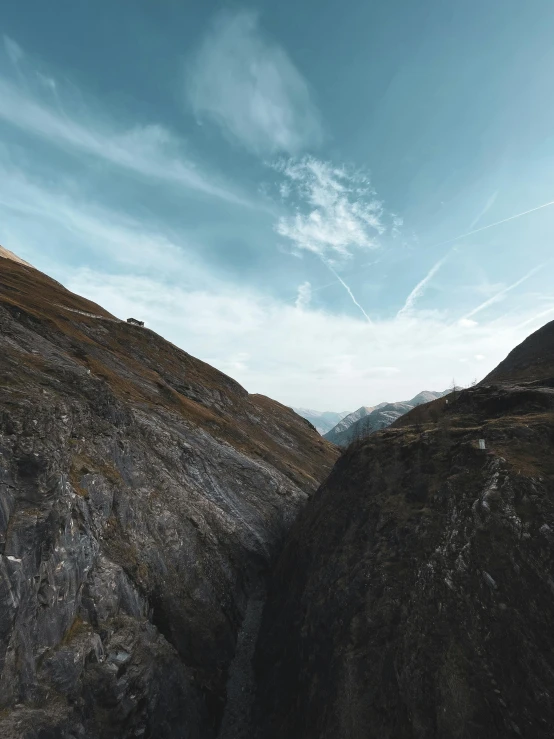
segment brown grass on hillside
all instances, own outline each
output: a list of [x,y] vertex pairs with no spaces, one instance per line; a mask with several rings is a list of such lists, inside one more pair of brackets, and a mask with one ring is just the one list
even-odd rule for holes
[[[134,326],[118,320],[100,306],[67,290],[60,284],[33,268],[13,260],[1,259],[0,264],[0,304],[20,323],[55,346],[72,365],[80,365],[90,371],[91,377],[103,380],[118,399],[127,404],[174,413],[247,454],[269,462],[301,483],[321,478],[322,470],[328,470],[338,455],[338,450],[320,436],[291,409],[264,396],[248,394],[236,381],[216,369],[184,352],[151,330]],[[19,366],[41,363],[42,372],[55,377],[60,371],[59,360],[54,356],[44,356],[18,353],[16,361]],[[96,318],[75,311],[93,314]]]

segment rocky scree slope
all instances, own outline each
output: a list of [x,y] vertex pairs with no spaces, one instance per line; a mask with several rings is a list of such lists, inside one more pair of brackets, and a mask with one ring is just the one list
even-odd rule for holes
[[[554,355],[554,326],[553,322],[530,338],[513,355],[526,357],[527,373],[514,362],[516,378],[503,368],[501,383],[492,382],[495,372],[480,385],[411,411],[393,426],[349,447],[296,523],[276,566],[257,650],[259,738],[264,739],[440,739],[551,738],[554,717],[554,376],[540,358]],[[486,440],[487,450],[478,449],[480,437]]]
[[225,704],[227,674],[251,593],[259,594],[260,573],[267,569],[293,519],[333,465],[337,451],[291,410],[263,396],[248,394],[238,383],[167,342],[153,332],[120,322],[100,307],[73,294],[43,274],[4,256],[0,259],[0,737],[36,739],[135,737],[209,739],[216,736]]

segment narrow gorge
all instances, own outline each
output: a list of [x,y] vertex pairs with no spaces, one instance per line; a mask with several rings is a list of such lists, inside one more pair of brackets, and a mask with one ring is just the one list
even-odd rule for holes
[[120,320],[4,251],[0,256],[0,736],[10,739],[437,739],[551,738],[554,714],[554,322],[532,335],[481,383],[414,408],[388,428],[353,443],[342,453],[292,410],[264,396],[252,395],[229,377],[178,349],[149,329]]

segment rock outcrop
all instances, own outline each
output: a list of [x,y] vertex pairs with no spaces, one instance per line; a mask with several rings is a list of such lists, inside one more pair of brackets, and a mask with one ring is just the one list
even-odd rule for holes
[[389,428],[351,445],[296,523],[276,567],[265,612],[257,654],[259,739],[460,739],[551,738],[554,724],[554,372],[554,326],[553,322],[525,342],[481,384],[412,411]]
[[217,736],[226,698],[226,682],[240,627],[252,596],[259,600],[260,582],[292,521],[333,465],[337,451],[291,410],[263,396],[248,394],[238,383],[165,341],[153,331],[126,324],[37,271],[3,254],[0,260],[0,737],[35,739],[135,737],[206,739]]

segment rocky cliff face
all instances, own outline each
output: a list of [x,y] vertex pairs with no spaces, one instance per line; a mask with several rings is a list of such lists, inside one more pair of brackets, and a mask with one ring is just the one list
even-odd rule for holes
[[[501,384],[494,384],[495,372],[483,384],[410,412],[393,426],[351,446],[300,517],[277,564],[264,617],[257,656],[259,739],[484,739],[512,737],[551,738],[554,712],[554,375],[541,358],[553,356],[554,322],[519,348],[514,379],[508,363],[502,365]],[[485,439],[486,450],[479,449],[479,439]]]
[[262,576],[295,516],[326,475],[336,457],[336,450],[291,410],[264,397],[250,394],[228,377],[174,347],[152,331],[125,324],[31,268],[4,257],[0,259],[0,736],[26,739],[139,737],[208,739],[217,735],[226,700],[226,683],[240,627],[252,595],[258,604]]

